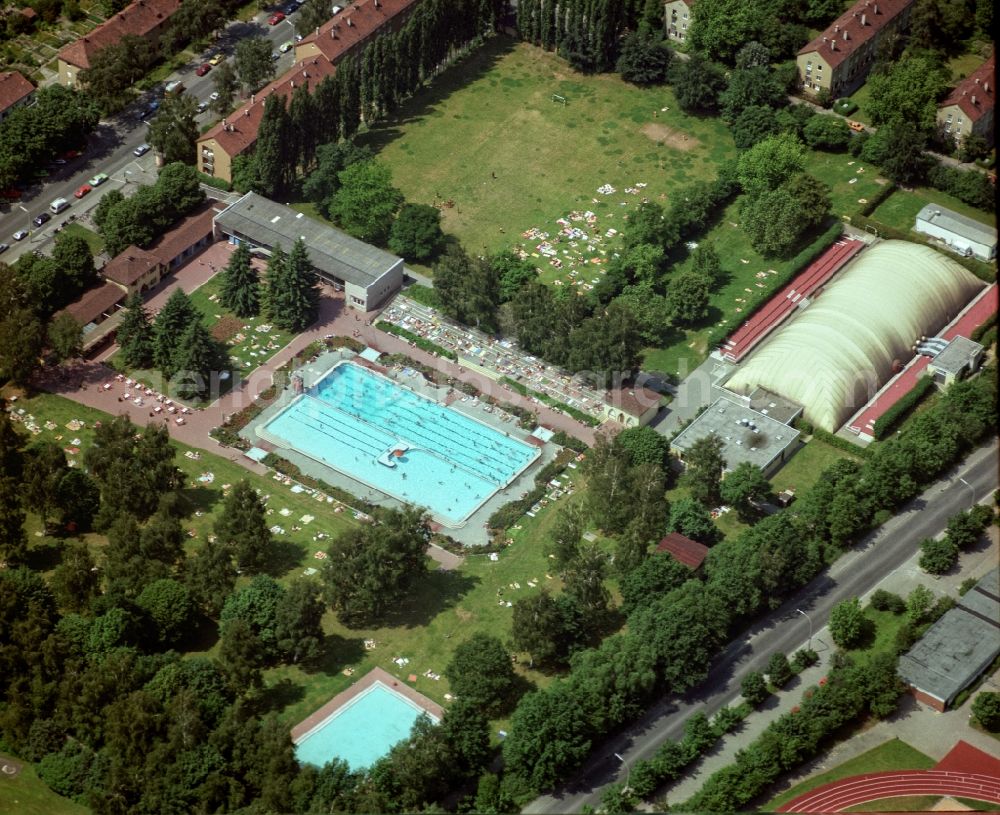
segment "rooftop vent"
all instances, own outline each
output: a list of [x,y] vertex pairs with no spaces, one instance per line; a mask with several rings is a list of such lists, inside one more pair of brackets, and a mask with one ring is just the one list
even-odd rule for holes
[[273,224],[280,220],[281,216],[277,215],[272,218],[270,222]]

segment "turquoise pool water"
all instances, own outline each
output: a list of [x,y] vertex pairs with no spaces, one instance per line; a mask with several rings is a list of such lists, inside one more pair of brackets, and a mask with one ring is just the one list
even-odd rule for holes
[[537,449],[458,412],[400,386],[385,377],[351,363],[341,363],[266,425],[266,430],[295,449],[366,484],[406,502],[427,508],[436,519],[449,526],[459,525],[497,490],[506,486],[539,455]]
[[344,759],[354,771],[369,767],[389,752],[392,746],[409,736],[413,724],[424,711],[418,705],[377,681],[369,688],[337,710],[302,737],[295,746],[298,761],[321,767],[334,758]]

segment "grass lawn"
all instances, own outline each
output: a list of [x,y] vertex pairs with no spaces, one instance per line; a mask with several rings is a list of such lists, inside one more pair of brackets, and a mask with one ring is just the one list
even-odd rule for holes
[[870,126],[872,122],[865,109],[870,97],[870,91],[866,82],[853,94],[849,98],[858,105],[858,109],[848,117],[852,120],[859,121]]
[[273,326],[266,317],[240,318],[223,309],[217,300],[222,287],[222,275],[217,274],[189,295],[192,303],[204,316],[204,324],[216,339],[224,343],[231,361],[244,377],[291,341],[295,335]]
[[976,53],[965,53],[949,59],[947,66],[951,73],[952,81],[957,82],[971,74],[985,62],[984,57]]
[[[735,153],[729,132],[719,119],[688,116],[680,111],[669,88],[640,89],[623,83],[617,75],[584,76],[573,71],[558,56],[501,36],[489,42],[406,103],[398,115],[359,137],[392,169],[394,182],[411,202],[454,202],[443,208],[443,229],[459,238],[468,251],[499,250],[516,241],[520,233],[532,227],[556,231],[555,219],[573,210],[592,210],[600,216],[602,226],[616,226],[641,197],[623,191],[641,181],[648,185],[641,194],[663,202],[678,185],[714,176],[719,162]],[[605,183],[618,191],[607,197],[596,192]],[[566,106],[552,102],[553,93],[567,98]]]
[[54,793],[39,779],[35,770],[30,764],[25,763],[21,771],[15,778],[0,778],[0,811],[22,815],[86,815],[90,810],[68,799]]
[[905,614],[894,614],[888,611],[878,611],[868,604],[863,611],[864,617],[873,624],[871,629],[872,635],[858,647],[845,651],[858,665],[867,663],[876,655],[882,653],[892,653],[895,648],[895,640],[897,632],[907,621]]
[[860,774],[896,770],[917,770],[930,769],[936,764],[935,760],[924,754],[897,738],[890,740],[879,746],[841,764],[833,769],[802,782],[776,797],[762,808],[766,811],[772,811],[791,800],[824,784]]
[[911,192],[905,192],[897,189],[877,207],[873,214],[874,219],[892,227],[905,231],[912,230],[918,212],[928,203],[934,203],[957,212],[992,227],[996,225],[994,215],[978,210],[939,190],[919,186]]
[[807,150],[805,154],[805,170],[828,185],[831,191],[832,213],[838,216],[857,212],[864,201],[871,200],[882,187],[890,182],[879,174],[878,168],[873,165],[852,157],[849,153],[830,153]]
[[[735,510],[731,510],[713,519],[725,540],[734,540],[750,526],[740,520]],[[673,503],[684,498],[690,498],[690,489],[685,486],[676,486],[666,492],[667,503]]]
[[789,461],[775,475],[771,480],[775,491],[780,492],[788,488],[802,495],[811,488],[826,469],[839,459],[846,458],[860,459],[860,457],[853,457],[844,451],[818,439],[813,438],[796,452]]
[[88,245],[92,254],[96,256],[104,250],[104,239],[96,232],[84,226],[77,222],[71,222],[61,229],[63,233],[69,235],[75,235],[84,239]]

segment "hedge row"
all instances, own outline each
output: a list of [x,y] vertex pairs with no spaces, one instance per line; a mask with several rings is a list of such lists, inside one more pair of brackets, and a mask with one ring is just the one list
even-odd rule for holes
[[990,212],[995,211],[995,188],[985,173],[978,170],[961,170],[936,162],[930,168],[927,174],[927,182],[935,188],[947,193],[972,206]]
[[983,342],[983,339],[990,330],[996,326],[998,313],[994,312],[980,325],[970,334],[970,338],[974,341],[987,345],[988,344]]
[[900,399],[891,407],[873,424],[872,433],[875,439],[882,440],[890,430],[916,406],[933,387],[933,379],[926,375],[919,378],[911,390]]
[[557,400],[552,397],[528,388],[522,384],[508,377],[501,377],[500,382],[508,385],[523,396],[532,397],[545,404],[568,415],[578,421],[592,427],[598,426],[601,422],[592,416]]
[[369,514],[374,511],[375,506],[340,488],[302,473],[299,467],[292,462],[272,452],[265,456],[261,463],[277,472],[290,477],[303,485],[319,491],[331,496],[353,509],[359,509]]
[[793,422],[793,426],[805,434],[810,435],[815,439],[854,455],[867,458],[870,454],[869,448],[855,444],[846,439],[831,433],[821,428],[814,427],[811,423],[800,418]]
[[756,312],[769,302],[774,293],[778,291],[790,282],[794,277],[830,247],[842,234],[843,228],[840,222],[834,222],[819,238],[804,249],[793,258],[786,273],[778,276],[771,281],[772,288],[769,294],[743,312],[741,322],[736,326],[723,326],[714,328],[708,333],[707,342],[709,348],[719,347],[730,333],[752,317]]
[[388,322],[383,320],[376,323],[376,327],[383,331],[393,334],[407,340],[420,349],[432,354],[455,361],[458,358],[455,352],[438,345],[414,333]]
[[200,183],[213,188],[229,192],[232,191],[232,184],[220,178],[198,171],[196,172],[197,176]]
[[886,183],[861,207],[860,214],[867,216],[874,212],[877,207],[887,199],[895,190],[895,185],[890,183]]

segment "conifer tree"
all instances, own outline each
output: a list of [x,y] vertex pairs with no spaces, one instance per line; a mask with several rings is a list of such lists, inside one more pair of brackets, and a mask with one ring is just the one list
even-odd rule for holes
[[173,293],[156,317],[153,326],[153,360],[157,368],[168,374],[173,372],[176,357],[181,338],[190,324],[199,320],[199,315],[186,294],[179,287]]
[[268,560],[272,543],[272,536],[267,524],[264,506],[250,482],[244,478],[235,486],[225,500],[222,513],[215,524],[215,530],[219,543],[234,554],[241,569],[253,573],[261,573]]
[[134,291],[125,302],[126,311],[117,329],[116,336],[125,364],[131,368],[149,368],[153,363],[153,329],[151,325],[140,294]]
[[199,319],[194,319],[188,325],[182,334],[174,351],[172,370],[180,377],[177,383],[178,395],[182,398],[204,397],[208,394],[212,379],[212,372],[220,370],[222,360],[219,346]]
[[283,265],[282,272],[273,279],[269,276],[269,312],[275,324],[287,330],[296,332],[301,331],[314,322],[318,315],[319,295],[316,285],[315,274],[304,241],[299,237]]
[[241,242],[232,255],[223,273],[221,290],[219,300],[221,305],[238,316],[244,318],[257,316],[260,312],[260,291],[258,274],[251,264],[251,256],[248,246]]

